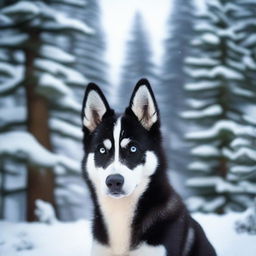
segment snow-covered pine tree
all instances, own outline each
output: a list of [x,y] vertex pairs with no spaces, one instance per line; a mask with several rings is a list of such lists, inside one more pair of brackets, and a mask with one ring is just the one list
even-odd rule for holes
[[184,59],[188,56],[191,49],[189,43],[193,35],[193,14],[196,10],[196,6],[193,0],[174,0],[172,3],[172,7],[167,25],[167,33],[164,45],[164,53],[161,70],[160,93],[160,101],[159,101],[162,119],[166,132],[166,138],[170,137],[166,146],[169,148],[170,163],[169,164],[171,169],[175,171],[171,173],[180,177],[180,183],[176,188],[181,188],[180,193],[185,194],[187,189],[183,184],[183,178],[187,176],[186,167],[189,156],[189,151],[184,140],[184,133],[187,131],[188,127],[182,118],[180,118],[179,113],[185,110],[185,97],[184,84],[187,76],[184,70]]
[[252,205],[252,198],[256,196],[256,123],[255,119],[256,111],[256,38],[256,20],[255,16],[256,10],[256,2],[251,0],[237,0],[233,2],[236,7],[232,13],[232,18],[234,21],[234,31],[238,39],[238,43],[236,50],[244,54],[240,61],[240,64],[243,69],[243,73],[245,78],[243,83],[233,89],[233,93],[239,96],[239,102],[240,122],[247,128],[248,132],[243,134],[238,134],[231,143],[231,148],[225,152],[229,160],[228,176],[233,180],[237,182],[236,189],[237,192],[242,194],[240,197],[240,201],[237,200],[237,204],[241,205],[243,208]]
[[143,78],[147,78],[150,82],[157,94],[157,87],[156,85],[157,77],[154,64],[151,58],[152,54],[151,49],[149,36],[146,30],[142,15],[138,12],[134,16],[130,37],[127,42],[125,58],[121,74],[121,79],[118,90],[118,108],[125,108],[128,104],[128,100],[127,96],[131,94],[133,88],[139,79]]
[[203,16],[199,15],[195,26],[196,38],[192,41],[193,53],[190,57],[186,58],[187,70],[190,80],[185,87],[191,97],[188,101],[189,110],[182,114],[184,118],[192,120],[196,123],[197,127],[195,131],[186,134],[186,138],[193,142],[193,147],[190,151],[195,160],[189,164],[189,170],[194,172],[196,177],[192,178],[188,180],[188,185],[196,190],[198,196],[191,198],[188,202],[191,210],[223,212],[231,209],[236,210],[243,210],[248,204],[248,199],[245,203],[244,197],[250,198],[251,194],[244,189],[240,189],[244,186],[230,174],[230,159],[232,156],[231,147],[241,143],[237,136],[254,136],[254,131],[252,127],[245,124],[241,118],[241,93],[243,85],[246,80],[246,72],[244,64],[240,62],[244,57],[245,51],[239,45],[239,37],[235,30],[235,15],[243,14],[234,1],[222,0],[212,0],[207,2],[208,8],[207,13]]
[[[101,16],[100,8],[98,0],[79,0],[80,5],[64,5],[60,2],[55,2],[53,6],[64,11],[71,18],[75,12],[76,18],[83,22],[92,28],[94,32],[90,34],[75,34],[73,38],[68,43],[66,49],[67,51],[76,57],[76,61],[73,66],[89,80],[87,81],[94,82],[100,85],[103,90],[108,94],[108,79],[106,73],[108,66],[105,60],[105,42],[104,35],[101,23],[100,14]],[[79,90],[75,90],[76,96],[80,102],[83,96],[83,91]]]
[[[89,34],[94,32],[84,23],[66,16],[58,10],[53,9],[49,4],[56,1],[51,1],[4,1],[1,11],[1,35],[1,59],[0,72],[2,84],[0,90],[1,96],[7,103],[7,97],[15,108],[15,102],[12,96],[17,94],[25,99],[26,105],[23,109],[25,124],[22,128],[17,127],[17,120],[23,119],[17,114],[11,119],[9,109],[3,115],[3,122],[8,124],[5,130],[1,131],[1,142],[0,151],[1,155],[8,156],[9,161],[24,160],[28,165],[27,220],[34,220],[35,200],[39,198],[54,204],[53,191],[54,187],[53,168],[57,173],[74,172],[80,172],[80,163],[62,154],[53,153],[55,147],[54,137],[61,136],[76,140],[81,138],[80,123],[80,106],[75,99],[70,86],[79,86],[84,87],[87,82],[84,76],[72,67],[75,57],[64,51],[57,43],[63,33],[72,37],[73,32]],[[76,5],[78,1],[66,1],[62,3]]]

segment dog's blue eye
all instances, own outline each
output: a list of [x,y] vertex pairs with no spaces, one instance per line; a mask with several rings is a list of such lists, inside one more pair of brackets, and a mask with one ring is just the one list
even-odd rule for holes
[[130,152],[135,153],[137,150],[138,149],[134,146],[131,146],[130,148]]
[[102,146],[99,150],[99,151],[101,154],[105,154],[106,153],[106,149],[103,147]]

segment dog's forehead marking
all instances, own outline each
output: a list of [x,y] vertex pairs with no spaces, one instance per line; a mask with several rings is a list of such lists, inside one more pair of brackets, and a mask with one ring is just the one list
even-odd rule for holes
[[105,139],[103,142],[103,143],[106,148],[106,149],[110,150],[112,146],[112,143],[110,139]]
[[124,148],[130,143],[131,139],[129,138],[126,138],[122,139],[122,140],[120,144],[122,148]]
[[115,148],[114,161],[117,163],[119,160],[119,147],[121,132],[121,118],[120,116],[117,120],[115,125],[114,126],[113,132],[114,144]]

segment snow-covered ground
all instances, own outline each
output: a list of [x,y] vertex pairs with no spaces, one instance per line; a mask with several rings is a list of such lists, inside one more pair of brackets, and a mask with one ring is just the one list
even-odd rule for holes
[[[81,220],[80,221],[67,223],[63,223],[58,222],[52,225],[40,223],[26,224],[28,223],[16,223],[0,222],[0,256],[54,256],[58,255],[65,256],[88,256],[90,250],[91,240],[90,225],[89,221]],[[245,214],[238,214],[230,213],[221,217],[216,215],[194,214],[194,218],[200,222],[204,228],[210,240],[216,248],[218,256],[256,256],[256,235],[251,235],[244,233],[237,233],[235,230],[235,221],[244,219]]]

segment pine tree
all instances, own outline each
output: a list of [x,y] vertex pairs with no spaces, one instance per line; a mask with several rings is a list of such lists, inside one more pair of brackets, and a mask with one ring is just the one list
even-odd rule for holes
[[192,178],[188,181],[188,185],[196,189],[199,196],[191,198],[190,203],[191,209],[195,210],[223,212],[230,209],[237,210],[241,210],[248,206],[248,200],[243,200],[246,198],[251,198],[251,194],[243,188],[243,181],[234,178],[230,170],[230,160],[235,157],[232,147],[236,147],[243,142],[238,137],[248,137],[253,136],[254,132],[253,127],[244,123],[241,116],[241,110],[242,104],[241,93],[245,93],[243,86],[247,78],[245,64],[240,62],[245,56],[246,49],[242,48],[239,44],[239,37],[235,30],[236,20],[235,16],[243,14],[236,3],[226,0],[217,0],[208,2],[208,11],[205,16],[198,16],[198,21],[195,26],[196,36],[192,42],[193,52],[193,56],[186,58],[187,70],[191,80],[186,84],[185,89],[190,93],[191,99],[188,100],[189,111],[183,113],[183,117],[194,121],[198,127],[196,131],[188,133],[185,137],[194,143],[191,153],[195,160],[189,165],[189,170],[195,172],[196,177]]
[[[48,3],[53,1],[5,1],[2,10],[1,38],[1,58],[0,73],[3,84],[0,89],[0,93],[5,102],[12,101],[12,105],[15,107],[15,98],[22,95],[27,106],[23,110],[24,125],[19,128],[16,120],[10,118],[8,111],[3,117],[5,129],[1,130],[1,142],[0,153],[12,161],[20,161],[28,163],[27,220],[34,220],[35,200],[39,198],[54,204],[54,175],[53,170],[58,173],[73,172],[80,172],[80,163],[73,160],[64,155],[55,153],[54,138],[61,136],[76,140],[81,138],[80,125],[80,105],[75,100],[71,86],[78,86],[83,87],[87,82],[83,75],[72,68],[75,57],[66,52],[57,44],[63,34],[71,36],[73,32],[89,34],[93,31],[86,25],[74,19],[69,18],[51,7]],[[65,4],[77,4],[77,1],[66,1]],[[18,120],[23,119],[17,114]],[[19,95],[14,98],[13,95]]]
[[[186,96],[184,90],[184,86],[187,75],[184,70],[184,59],[188,56],[191,49],[190,42],[193,36],[193,13],[195,12],[196,8],[194,1],[188,0],[174,0],[172,3],[172,8],[167,25],[167,36],[164,43],[164,54],[161,72],[160,100],[159,102],[163,124],[167,131],[165,137],[169,137],[167,145],[169,153],[168,155],[170,159],[169,165],[171,169],[175,171],[178,176],[183,180],[186,175],[186,167],[189,157],[187,144],[184,140],[184,134],[187,130],[189,128],[179,115],[185,108],[185,104],[184,104]],[[181,181],[179,187],[183,187],[184,191],[186,188]]]
[[134,18],[131,34],[130,38],[127,43],[127,50],[124,64],[122,68],[121,80],[119,87],[119,102],[118,107],[125,108],[128,104],[127,99],[127,95],[131,94],[132,89],[139,79],[143,78],[147,78],[155,89],[157,92],[156,81],[157,77],[155,71],[155,67],[151,59],[151,54],[152,54],[149,42],[150,42],[141,14],[137,12]]

